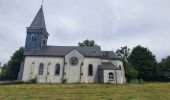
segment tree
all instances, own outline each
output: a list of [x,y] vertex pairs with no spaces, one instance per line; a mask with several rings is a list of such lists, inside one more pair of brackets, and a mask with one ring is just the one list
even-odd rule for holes
[[20,64],[23,58],[23,55],[24,49],[22,46],[20,49],[16,51],[6,65],[5,63],[2,70],[2,74],[1,72],[0,77],[1,81],[2,79],[5,80],[16,80],[18,76],[18,73],[20,69]]
[[133,65],[136,70],[138,70],[139,73],[138,78],[141,78],[145,80],[153,80],[155,78],[157,63],[155,57],[152,53],[148,48],[145,48],[139,45],[135,47],[132,51],[129,57],[128,56],[128,61]]
[[128,48],[126,47],[128,46],[123,46],[125,47],[121,47],[121,49],[117,49],[116,54],[125,62],[127,62],[127,59],[130,53],[130,49]]
[[125,75],[127,79],[127,81],[129,81],[133,79],[137,79],[138,73],[139,72],[135,69],[133,67],[130,63],[126,62],[124,62],[125,74]]
[[162,59],[160,63],[162,65],[161,69],[162,67],[162,70],[170,70],[170,56],[167,57]]
[[167,57],[162,59],[160,63],[159,64],[159,70],[158,70],[160,74],[159,75],[160,80],[169,81],[170,81],[170,56]]
[[132,64],[129,63],[127,57],[128,59],[128,57],[130,53],[130,49],[126,46],[122,47],[120,48],[122,49],[117,49],[116,54],[122,59],[125,71],[125,75],[127,79],[127,81],[130,81],[132,79],[136,79],[138,75],[138,71],[137,70],[133,68]]
[[93,40],[87,40],[89,39],[82,41],[84,42],[80,42],[79,41],[78,46],[83,47],[96,46],[95,41]]

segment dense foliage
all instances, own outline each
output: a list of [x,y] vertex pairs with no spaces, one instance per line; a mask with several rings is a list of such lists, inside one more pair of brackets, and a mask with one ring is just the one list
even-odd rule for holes
[[125,75],[127,79],[127,81],[134,79],[136,79],[138,75],[138,71],[135,69],[133,68],[135,67],[131,66],[133,65],[128,62],[128,57],[130,53],[130,49],[126,46],[122,47],[120,48],[122,49],[117,49],[116,54],[122,59],[125,71]]
[[155,78],[156,71],[155,71],[157,66],[157,62],[154,55],[153,55],[151,51],[149,51],[149,49],[143,47],[139,45],[135,47],[132,51],[129,57],[128,56],[128,60],[136,70],[138,70],[139,73],[138,78],[145,80],[154,80]]
[[20,67],[21,60],[23,59],[23,55],[24,49],[22,46],[20,49],[16,51],[8,62],[8,63],[3,65],[2,71],[0,75],[0,80],[16,80],[18,76],[18,74]]
[[160,63],[159,64],[158,71],[157,69],[159,79],[165,81],[170,81],[170,56],[167,57],[162,59]]
[[83,45],[83,47],[94,46],[96,45],[94,40],[87,40],[89,39],[82,41],[84,42],[80,42],[79,41],[78,46],[82,47]]

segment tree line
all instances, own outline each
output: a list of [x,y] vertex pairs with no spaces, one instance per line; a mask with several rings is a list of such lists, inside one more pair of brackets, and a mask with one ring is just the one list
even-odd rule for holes
[[[118,55],[123,62],[123,63],[125,71],[125,75],[128,82],[129,81],[135,79],[141,79],[145,81],[170,81],[170,56],[168,56],[164,58],[159,62],[157,62],[157,61],[154,54],[147,48],[140,45],[138,45],[131,50],[126,46],[122,47],[116,51],[117,57]],[[16,80],[18,76],[18,73],[20,68],[20,64],[23,58],[24,49],[25,48],[21,47],[14,53],[8,63],[4,64],[2,68],[2,72],[0,74],[0,80]],[[95,41],[93,40],[88,40],[88,39],[86,40],[78,43],[78,46],[96,46]]]
[[125,71],[125,75],[127,79],[127,81],[129,81],[133,79],[141,79],[145,81],[170,81],[170,56],[168,56],[165,58],[164,58],[159,62],[157,62],[157,61],[154,54],[147,48],[140,45],[134,47],[131,52],[130,49],[126,46],[122,47],[119,49],[117,49],[116,53],[122,60],[124,65]]

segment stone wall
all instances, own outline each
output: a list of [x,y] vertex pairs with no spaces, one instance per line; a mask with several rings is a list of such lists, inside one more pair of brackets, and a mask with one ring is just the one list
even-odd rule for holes
[[[33,78],[37,77],[38,82],[41,83],[46,83],[44,82],[51,83],[49,82],[54,83],[61,83],[63,75],[63,71],[62,71],[64,64],[64,58],[60,57],[38,57],[29,56],[25,57],[25,59],[24,68],[22,80],[24,81],[28,81]],[[43,75],[38,75],[39,67],[40,63],[43,63],[44,65],[44,70]],[[60,75],[55,75],[55,67],[58,62],[60,65]],[[48,67],[48,72],[50,73],[47,73],[47,69]]]
[[[65,57],[49,57],[41,56],[43,57],[37,56],[26,56],[25,59],[23,73],[22,81],[29,81],[29,80],[34,78],[37,77],[37,81],[40,83],[60,83],[64,80],[66,80],[67,83],[99,83],[98,76],[98,66],[102,64],[102,62],[112,62],[114,65],[119,66],[119,65],[121,66],[121,70],[104,70],[103,74],[104,78],[104,83],[107,83],[108,79],[108,75],[109,71],[113,72],[115,77],[116,82],[115,80],[113,83],[121,83],[119,84],[125,83],[124,69],[123,66],[122,62],[119,60],[111,60],[105,59],[103,60],[100,58],[85,57],[78,51],[74,49],[68,53]],[[76,57],[79,59],[78,64],[74,66],[70,64],[70,58],[72,57]],[[38,75],[40,62],[44,64],[44,70],[43,75]],[[60,64],[60,75],[55,75],[55,68],[56,64]],[[93,75],[89,76],[88,73],[88,67],[90,64],[93,65]]]

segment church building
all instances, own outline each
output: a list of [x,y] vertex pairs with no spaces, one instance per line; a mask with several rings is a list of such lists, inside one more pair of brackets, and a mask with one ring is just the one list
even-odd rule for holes
[[20,71],[17,79],[26,82],[36,78],[38,83],[112,83],[123,84],[126,82],[125,79],[125,74],[123,64],[120,58],[112,51],[102,51],[100,47],[100,46],[83,47],[75,46],[51,46],[47,45],[48,38],[49,34],[46,28],[43,10],[43,9],[42,5],[37,14],[29,27],[27,27],[27,33],[26,37],[24,54],[24,58],[21,64]]

